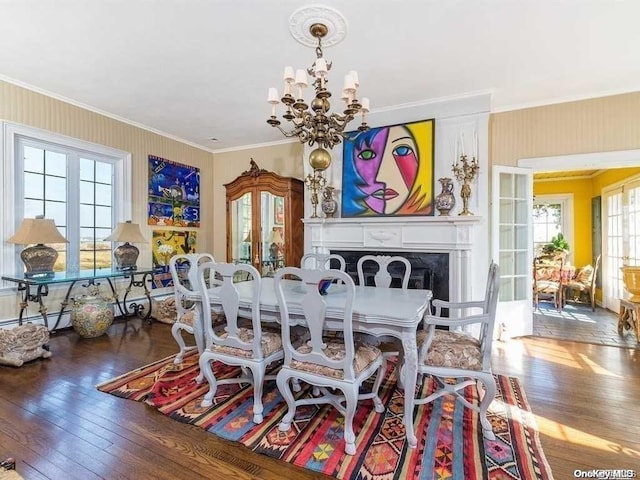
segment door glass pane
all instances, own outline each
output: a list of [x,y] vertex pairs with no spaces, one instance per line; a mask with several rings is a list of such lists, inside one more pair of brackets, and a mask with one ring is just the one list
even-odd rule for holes
[[637,245],[640,245],[640,187],[637,187],[628,189],[628,245],[629,243],[628,255],[629,259],[627,263],[630,265],[640,265],[640,250]]
[[524,174],[513,174],[501,172],[499,178],[500,195],[499,202],[499,228],[498,245],[501,282],[500,300],[506,302],[526,300],[529,296],[526,286],[530,283],[530,267],[528,259],[530,246],[529,233],[529,211],[530,205],[528,176]]
[[500,197],[505,198],[503,197],[512,198],[514,195],[513,182],[512,175],[505,173],[501,173],[499,178],[500,190]]
[[243,196],[236,200],[230,201],[231,225],[230,239],[231,251],[231,258],[228,260],[234,263],[252,263],[252,242],[253,236],[251,228],[252,221],[251,214],[251,193],[247,192]]
[[284,265],[284,234],[285,230],[284,197],[274,195],[269,192],[261,192],[261,214],[262,234],[261,238],[262,244],[262,275],[267,276],[271,276],[276,270]]

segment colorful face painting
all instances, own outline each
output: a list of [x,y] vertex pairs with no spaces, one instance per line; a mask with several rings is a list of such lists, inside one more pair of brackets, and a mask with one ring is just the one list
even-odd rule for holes
[[375,128],[361,134],[354,140],[345,140],[343,153],[342,217],[410,215],[433,215],[434,119],[406,124]]

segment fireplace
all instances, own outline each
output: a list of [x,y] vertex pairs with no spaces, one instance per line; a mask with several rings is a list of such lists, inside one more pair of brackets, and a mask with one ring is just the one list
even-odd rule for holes
[[[346,270],[358,285],[357,262],[363,255],[374,255],[401,256],[410,261],[411,271],[408,288],[422,288],[431,290],[434,298],[449,300],[449,254],[443,253],[361,250],[357,251],[343,250],[331,250],[330,253],[342,256],[346,263]],[[391,263],[388,269],[392,277],[391,287],[401,287],[401,278],[404,273],[404,266],[398,263]],[[364,262],[363,269],[366,285],[374,285],[373,276],[377,270],[377,265],[373,262]],[[394,271],[398,272],[394,276]]]
[[[484,288],[485,273],[476,276],[476,272],[486,272],[483,258],[477,258],[472,254],[476,231],[484,229],[482,217],[474,216],[436,216],[428,217],[339,218],[335,219],[305,219],[305,252],[337,253],[343,256],[348,263],[354,264],[346,269],[357,277],[355,265],[359,257],[366,253],[412,257],[411,263],[416,265],[413,286],[418,289],[420,280],[424,288],[432,289],[436,298],[457,302],[472,300],[480,295]],[[346,260],[351,255],[355,260]]]

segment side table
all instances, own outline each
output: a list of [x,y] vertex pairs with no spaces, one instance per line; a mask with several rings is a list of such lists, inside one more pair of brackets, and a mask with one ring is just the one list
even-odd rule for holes
[[620,299],[620,308],[617,328],[619,334],[623,334],[623,330],[631,330],[636,336],[637,341],[640,343],[640,324],[639,319],[640,303],[636,302],[632,302],[626,299]]

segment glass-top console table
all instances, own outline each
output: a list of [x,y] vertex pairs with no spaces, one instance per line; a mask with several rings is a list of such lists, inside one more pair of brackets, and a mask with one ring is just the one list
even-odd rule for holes
[[[22,292],[19,317],[19,325],[23,324],[23,316],[30,301],[38,304],[40,313],[44,320],[45,326],[51,331],[55,331],[58,327],[62,317],[65,312],[70,300],[72,289],[78,282],[82,282],[82,286],[99,285],[99,280],[106,280],[113,294],[114,302],[121,316],[128,317],[135,315],[141,316],[146,306],[132,301],[128,306],[127,299],[133,287],[140,287],[144,289],[144,294],[148,302],[148,308],[143,317],[147,321],[151,322],[151,298],[147,283],[152,281],[154,271],[150,269],[142,269],[131,271],[120,271],[109,269],[95,269],[76,272],[57,272],[53,277],[46,277],[28,278],[21,274],[13,276],[2,276],[3,280],[17,283],[18,292]],[[48,295],[50,285],[63,284],[69,284],[54,326],[50,329],[48,321],[47,308],[42,299]],[[130,279],[121,300],[113,282],[120,278]]]

